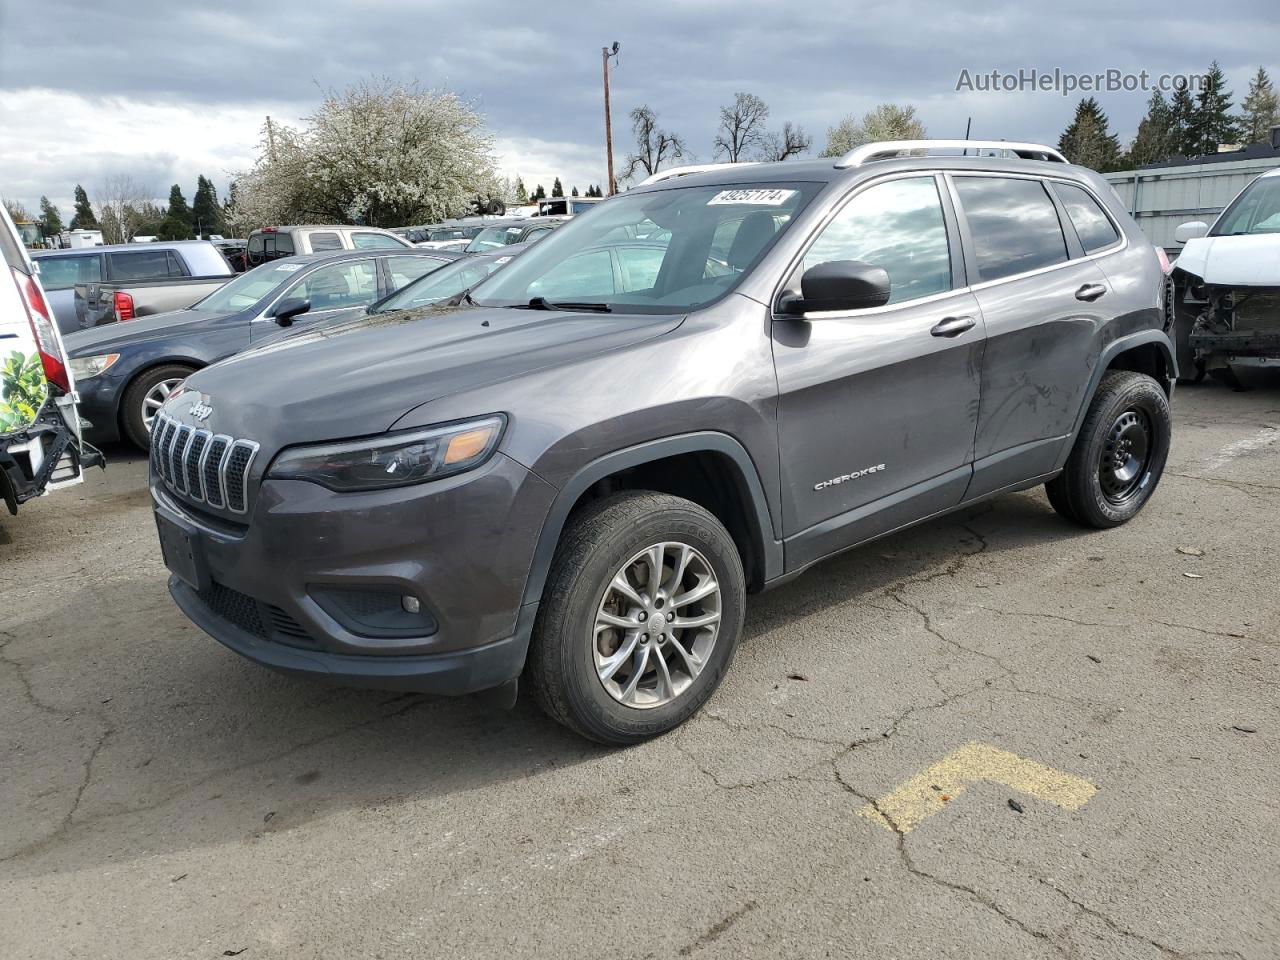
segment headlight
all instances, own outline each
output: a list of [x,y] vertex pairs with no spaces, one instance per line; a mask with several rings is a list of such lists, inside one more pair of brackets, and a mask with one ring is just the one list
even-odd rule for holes
[[77,380],[83,380],[99,375],[116,363],[120,354],[109,354],[71,359],[69,363],[73,376]]
[[396,432],[373,438],[327,444],[302,446],[284,450],[266,471],[269,478],[307,480],[338,492],[370,490],[401,486],[438,479],[478,467],[488,459],[497,445],[505,425],[505,417],[499,414],[480,419],[419,430]]

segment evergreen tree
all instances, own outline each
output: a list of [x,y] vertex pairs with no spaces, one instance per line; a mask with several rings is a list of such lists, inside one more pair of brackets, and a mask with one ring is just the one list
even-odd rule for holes
[[215,188],[210,180],[200,174],[192,208],[192,219],[197,232],[201,238],[206,235],[223,233],[222,209],[218,202]]
[[539,183],[530,198],[531,200],[536,201],[546,199],[546,193],[544,187]]
[[1243,102],[1240,120],[1243,141],[1246,145],[1258,143],[1268,143],[1271,128],[1280,123],[1280,100],[1265,69],[1260,66],[1254,78],[1250,83],[1248,95]]
[[88,199],[87,194],[83,187],[77,183],[74,193],[74,214],[69,229],[95,230],[99,229],[99,224]]
[[167,211],[159,233],[160,238],[164,240],[178,240],[189,239],[193,238],[192,221],[192,212],[178,184],[174,184],[171,189]]
[[564,197],[563,187],[560,178],[557,176],[554,181],[551,194],[552,197]]
[[579,197],[580,195],[577,187],[574,185],[571,191],[571,197]]
[[1120,158],[1120,148],[1117,136],[1110,132],[1108,119],[1095,98],[1089,97],[1081,100],[1077,107],[1073,120],[1060,137],[1058,147],[1070,162],[1102,172],[1112,171],[1118,167]]
[[1167,161],[1174,151],[1171,108],[1160,92],[1155,91],[1149,101],[1147,114],[1140,123],[1136,137],[1130,149],[1128,160],[1134,166],[1140,166]]
[[1170,102],[1170,146],[1173,153],[1182,156],[1191,156],[1197,152],[1194,145],[1192,130],[1196,107],[1188,88],[1184,86],[1176,90]]
[[518,204],[527,204],[529,200],[529,194],[521,178],[517,177],[515,185],[515,197]]
[[40,207],[41,213],[39,221],[46,237],[51,237],[61,233],[64,228],[57,207],[53,205],[46,195],[40,197]]
[[1190,144],[1195,154],[1206,155],[1216,153],[1219,145],[1234,143],[1241,133],[1231,112],[1231,93],[1225,87],[1225,77],[1217,61],[1213,61],[1204,77],[1200,91],[1196,98],[1195,110],[1190,127]]

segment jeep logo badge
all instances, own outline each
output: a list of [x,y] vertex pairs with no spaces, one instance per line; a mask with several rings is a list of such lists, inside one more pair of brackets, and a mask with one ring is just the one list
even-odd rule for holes
[[202,400],[199,400],[190,407],[188,412],[191,417],[198,421],[204,421],[212,414],[213,408],[207,403]]

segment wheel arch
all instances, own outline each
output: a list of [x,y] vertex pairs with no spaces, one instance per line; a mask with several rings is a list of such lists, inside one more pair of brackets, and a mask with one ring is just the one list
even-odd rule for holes
[[209,364],[204,361],[187,356],[165,356],[161,357],[150,358],[133,371],[116,392],[115,399],[115,419],[123,437],[124,424],[123,420],[124,412],[124,400],[127,393],[138,379],[150,371],[166,365],[180,365],[190,367],[193,371],[201,369]]
[[1171,396],[1178,369],[1173,345],[1167,333],[1161,330],[1145,330],[1116,339],[1104,349],[1092,373],[1089,385],[1069,436],[1063,446],[1055,469],[1062,469],[1074,445],[1104,375],[1111,370],[1128,370],[1149,375],[1159,383],[1167,396]]
[[761,478],[746,449],[733,436],[709,431],[658,439],[607,454],[583,466],[560,489],[543,524],[535,550],[523,597],[523,604],[539,602],[563,531],[575,509],[618,490],[647,489],[685,497],[709,510],[726,526],[739,549],[749,589],[756,590],[783,572],[782,541],[777,538]]

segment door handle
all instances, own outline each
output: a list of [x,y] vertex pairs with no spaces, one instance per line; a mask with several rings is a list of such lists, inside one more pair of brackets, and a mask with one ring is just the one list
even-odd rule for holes
[[970,316],[945,317],[930,329],[931,336],[940,337],[955,337],[973,328],[976,324],[976,320]]
[[1101,284],[1085,284],[1078,289],[1075,294],[1076,299],[1087,302],[1095,301],[1100,298],[1107,292],[1107,288]]

